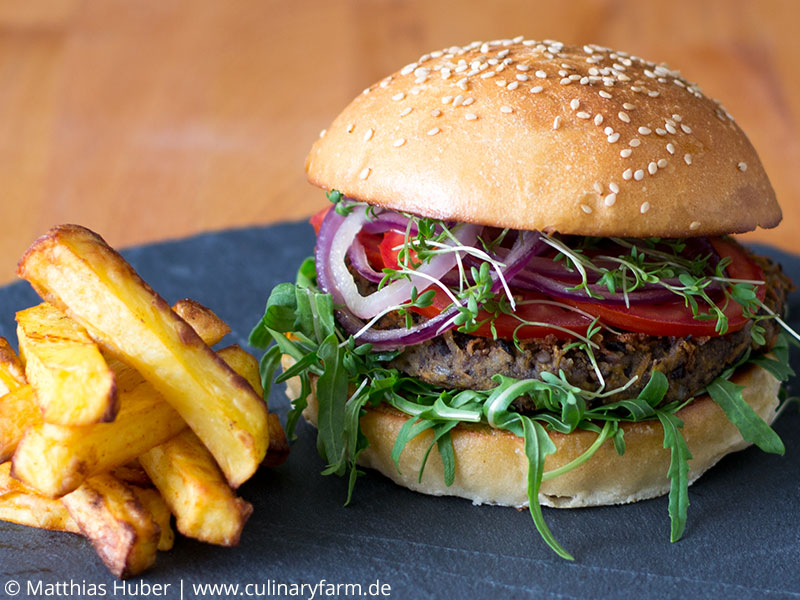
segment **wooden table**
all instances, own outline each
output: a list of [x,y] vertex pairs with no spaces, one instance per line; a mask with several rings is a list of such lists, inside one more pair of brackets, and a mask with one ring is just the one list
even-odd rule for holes
[[322,194],[304,182],[303,161],[310,144],[342,107],[366,86],[426,51],[456,43],[518,35],[576,43],[595,42],[676,66],[712,96],[719,98],[749,133],[766,166],[784,208],[785,220],[777,229],[752,233],[747,237],[800,252],[800,177],[796,176],[800,162],[800,42],[800,3],[794,1],[682,0],[660,3],[638,0],[571,0],[562,2],[414,0],[294,0],[290,2],[262,0],[2,0],[0,12],[0,283],[13,279],[15,262],[31,241],[55,223],[76,222],[97,230],[113,245],[127,245],[227,227],[301,218],[324,204]]

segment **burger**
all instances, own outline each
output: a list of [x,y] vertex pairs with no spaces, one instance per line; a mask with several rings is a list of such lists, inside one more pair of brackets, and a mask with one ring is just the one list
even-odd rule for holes
[[318,428],[317,446],[328,473],[348,476],[348,502],[361,466],[375,469],[401,485],[427,494],[460,496],[479,503],[527,507],[543,540],[561,556],[572,558],[549,531],[540,506],[565,508],[627,503],[668,494],[672,541],[681,538],[687,518],[688,486],[725,455],[754,443],[766,452],[783,454],[784,446],[770,425],[779,410],[780,381],[788,378],[788,329],[781,318],[790,284],[777,265],[739,245],[730,235],[779,224],[782,212],[755,150],[728,112],[673,69],[597,45],[578,46],[519,38],[451,47],[427,54],[363,91],[315,141],[305,165],[310,182],[324,189],[331,204],[311,219],[318,233],[314,256],[300,266],[296,283],[280,283],[270,294],[265,314],[251,334],[251,344],[267,348],[261,367],[268,383],[280,362],[292,405],[287,430],[292,431],[301,414]]

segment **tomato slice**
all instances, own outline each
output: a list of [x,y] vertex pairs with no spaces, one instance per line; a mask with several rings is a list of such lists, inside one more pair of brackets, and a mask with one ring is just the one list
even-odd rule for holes
[[[405,240],[405,232],[395,230],[391,230],[383,233],[383,239],[378,247],[385,267],[397,270],[400,268],[399,258],[399,254],[403,247]],[[409,262],[413,265],[417,260],[417,255],[413,250],[409,250]]]
[[[704,320],[696,320],[682,300],[654,305],[633,305],[628,308],[623,305],[562,299],[562,301],[599,317],[603,323],[629,331],[645,333],[650,335],[683,337],[691,335],[696,336],[716,336],[721,335],[715,331],[716,319]],[[763,280],[763,272],[738,245],[730,241],[712,237],[711,242],[720,257],[729,257],[732,261],[727,270],[730,277],[736,279]],[[742,306],[731,300],[723,312],[728,318],[728,334],[743,329],[749,319],[743,315]],[[762,301],[765,295],[764,286],[757,286],[757,295]]]
[[309,219],[309,223],[311,224],[314,229],[316,235],[318,235],[323,221],[327,214],[333,207],[333,205],[329,205],[316,213]]

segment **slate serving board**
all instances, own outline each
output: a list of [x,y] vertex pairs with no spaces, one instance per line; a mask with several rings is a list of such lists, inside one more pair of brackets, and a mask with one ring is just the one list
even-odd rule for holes
[[[376,580],[390,585],[392,598],[552,597],[557,598],[728,597],[779,598],[800,596],[800,414],[793,404],[775,426],[788,448],[785,457],[770,456],[752,448],[728,457],[690,488],[689,520],[683,541],[670,544],[666,497],[626,506],[570,510],[544,509],[545,517],[559,541],[578,558],[573,564],[559,559],[540,541],[527,513],[501,507],[475,506],[463,499],[429,497],[401,489],[374,472],[359,480],[352,506],[343,507],[346,489],[344,480],[319,475],[323,465],[315,450],[313,429],[302,422],[286,465],[261,472],[240,490],[256,509],[236,549],[222,549],[180,538],[171,552],[159,554],[157,565],[142,578],[147,584],[171,584],[162,597],[175,598],[194,596],[193,586],[199,583],[277,584],[360,583],[365,594]],[[224,343],[246,344],[247,333],[262,313],[268,291],[279,281],[293,281],[298,264],[313,249],[313,231],[305,223],[220,232],[130,249],[122,253],[157,291],[170,302],[189,296],[213,308],[234,330]],[[104,586],[105,597],[134,597],[129,590],[113,589],[114,581],[87,542],[78,536],[0,523],[0,597],[11,597],[4,586],[12,579],[22,585],[19,597],[35,597],[36,583]],[[0,335],[15,341],[14,312],[39,301],[24,281],[0,289]],[[781,261],[794,280],[800,282],[800,258],[762,247],[763,252]],[[287,403],[280,389],[274,390],[269,405],[285,418]],[[800,292],[791,295],[792,325],[800,330]],[[278,598],[275,586],[253,589]],[[794,368],[800,372],[800,352],[794,351]],[[794,395],[800,393],[800,379],[791,381]]]

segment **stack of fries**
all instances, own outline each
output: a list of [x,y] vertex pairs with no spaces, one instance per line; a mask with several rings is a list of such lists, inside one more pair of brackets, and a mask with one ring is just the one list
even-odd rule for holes
[[57,226],[33,244],[19,263],[19,275],[28,281],[46,302],[17,313],[19,358],[6,340],[0,337],[0,519],[41,528],[80,533],[90,540],[103,562],[118,578],[136,575],[154,564],[157,550],[169,550],[174,543],[171,514],[180,533],[205,542],[227,546],[235,545],[253,508],[233,491],[250,478],[262,464],[277,465],[288,455],[288,441],[275,414],[268,414],[256,359],[237,346],[211,350],[230,330],[213,312],[188,298],[171,307],[140,278],[130,265],[95,233],[78,226]]

